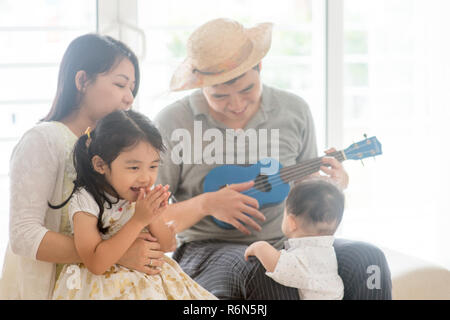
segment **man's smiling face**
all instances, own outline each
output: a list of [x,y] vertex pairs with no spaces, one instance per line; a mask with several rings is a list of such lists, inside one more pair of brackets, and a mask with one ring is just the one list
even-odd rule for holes
[[230,84],[226,83],[203,88],[203,93],[209,105],[209,112],[214,119],[223,123],[229,127],[234,129],[243,128],[258,110],[260,106],[262,87],[259,70],[251,69]]

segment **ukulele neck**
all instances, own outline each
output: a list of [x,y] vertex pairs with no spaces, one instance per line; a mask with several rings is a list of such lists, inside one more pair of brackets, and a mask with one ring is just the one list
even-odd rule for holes
[[[300,179],[318,171],[319,171],[321,166],[328,166],[322,163],[322,159],[326,157],[324,156],[316,158],[297,164],[280,169],[280,176],[286,184],[287,183]],[[331,157],[337,158],[336,159],[341,162],[346,160],[345,153],[342,151],[336,151],[325,156]]]

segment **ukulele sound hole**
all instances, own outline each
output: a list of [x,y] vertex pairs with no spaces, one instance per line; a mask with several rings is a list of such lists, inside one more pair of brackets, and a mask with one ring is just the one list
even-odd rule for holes
[[271,185],[268,181],[268,176],[266,175],[258,175],[256,179],[255,178],[255,183],[254,188],[262,192],[270,192],[272,189]]

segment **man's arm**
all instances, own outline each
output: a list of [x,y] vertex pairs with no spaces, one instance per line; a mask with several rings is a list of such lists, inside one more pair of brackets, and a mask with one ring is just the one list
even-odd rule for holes
[[189,228],[205,217],[207,216],[204,205],[206,194],[202,194],[187,200],[183,201],[174,203],[169,205],[166,209],[164,216],[165,221],[174,221],[175,232],[178,233],[185,230]]
[[175,225],[175,230],[177,233],[189,228],[208,215],[211,215],[220,220],[230,224],[240,231],[246,234],[252,233],[242,224],[242,222],[260,232],[261,227],[252,219],[247,214],[264,222],[265,216],[257,209],[259,205],[256,199],[243,194],[240,192],[249,189],[253,186],[254,181],[230,185],[215,192],[205,193],[184,201],[169,205],[164,215],[166,221],[174,221]]

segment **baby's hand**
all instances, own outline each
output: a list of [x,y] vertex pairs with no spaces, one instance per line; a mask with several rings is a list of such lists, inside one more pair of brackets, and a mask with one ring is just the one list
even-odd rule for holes
[[257,249],[261,246],[261,242],[263,242],[264,241],[259,241],[251,244],[246,250],[244,254],[245,260],[248,261],[248,257],[251,256],[256,256],[257,252],[256,254]]
[[262,264],[266,270],[270,272],[274,272],[280,256],[280,252],[266,241],[258,241],[251,244],[246,250],[244,254],[246,262],[249,256],[255,256]]
[[157,185],[153,190],[141,188],[139,194],[135,207],[135,212],[134,217],[145,225],[149,224],[159,217],[167,206],[170,192],[168,192],[169,186],[167,185],[163,187],[161,185]]

